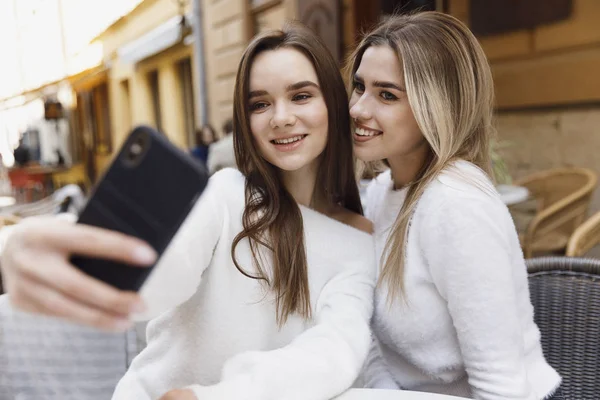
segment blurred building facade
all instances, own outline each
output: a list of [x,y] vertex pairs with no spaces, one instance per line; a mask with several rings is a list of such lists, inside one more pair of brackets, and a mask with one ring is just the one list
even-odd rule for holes
[[[497,123],[499,139],[507,141],[508,146],[503,152],[506,162],[514,178],[520,178],[533,172],[557,167],[572,166],[586,167],[600,173],[600,157],[596,156],[600,145],[600,26],[600,2],[593,0],[573,0],[565,2],[550,1],[539,4],[541,10],[545,7],[569,7],[568,14],[563,19],[525,29],[515,30],[501,34],[479,37],[493,68],[497,100]],[[600,210],[600,195],[597,191],[592,202],[592,210]],[[463,7],[464,16],[468,21],[468,7]]]
[[[71,126],[91,175],[98,177],[133,125],[142,123],[153,125],[161,130],[178,146],[189,149],[193,144],[194,131],[207,121],[217,128],[232,114],[233,92],[237,64],[246,45],[257,32],[281,27],[286,19],[299,19],[318,31],[342,65],[345,57],[359,38],[360,32],[366,30],[386,14],[418,8],[448,12],[470,25],[480,40],[493,68],[497,97],[497,119],[500,138],[514,144],[503,151],[510,170],[516,179],[535,170],[568,165],[590,167],[600,173],[600,157],[596,157],[594,150],[600,143],[600,73],[600,29],[596,26],[600,20],[600,2],[593,0],[530,0],[526,2],[509,2],[497,0],[143,0],[94,39],[89,47],[101,45],[101,62],[67,78],[76,99]],[[202,54],[198,54],[198,40],[202,40]]]

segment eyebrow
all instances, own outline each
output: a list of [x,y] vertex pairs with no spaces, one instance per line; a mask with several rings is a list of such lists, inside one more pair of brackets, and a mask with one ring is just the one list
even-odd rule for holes
[[317,89],[320,89],[318,84],[315,83],[311,81],[305,80],[306,81],[301,81],[297,83],[289,85],[286,89],[288,92],[298,90],[307,87],[313,87]]
[[[320,90],[320,86],[311,81],[305,80],[306,81],[301,81],[287,86],[286,89],[287,92],[295,91],[301,89],[308,87],[313,87]],[[264,96],[268,94],[268,92],[264,90],[258,90],[249,92],[249,98]]]
[[251,91],[249,94],[249,98],[251,98],[263,96],[268,94],[266,91],[262,90],[258,90],[256,91]]
[[[373,81],[373,86],[381,88],[389,88],[397,90],[405,93],[405,89],[394,83],[385,81]],[[360,83],[364,84],[364,80],[358,75],[354,74],[354,80]]]

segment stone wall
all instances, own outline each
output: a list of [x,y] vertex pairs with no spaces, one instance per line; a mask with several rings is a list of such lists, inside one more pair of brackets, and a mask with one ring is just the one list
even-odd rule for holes
[[[575,108],[569,108],[541,111],[500,112],[497,116],[498,138],[502,141],[508,141],[511,145],[501,151],[514,180],[534,172],[552,168],[571,166],[590,168],[600,175],[600,105]],[[592,201],[591,212],[600,210],[600,190],[596,190]]]

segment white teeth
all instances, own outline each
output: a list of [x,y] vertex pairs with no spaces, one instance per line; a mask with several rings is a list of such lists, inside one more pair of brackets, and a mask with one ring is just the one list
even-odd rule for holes
[[287,144],[295,142],[300,140],[303,139],[304,135],[300,135],[295,137],[290,138],[277,140],[273,140],[274,143],[279,144]]
[[357,135],[362,136],[366,136],[368,137],[377,135],[379,132],[368,130],[361,128],[356,128],[356,130],[355,131]]

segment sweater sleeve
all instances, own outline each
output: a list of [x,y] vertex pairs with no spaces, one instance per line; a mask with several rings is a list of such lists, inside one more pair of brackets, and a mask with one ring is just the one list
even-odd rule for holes
[[[213,180],[211,177],[211,182],[190,213],[161,259],[142,290],[142,295],[149,309],[143,314],[136,316],[138,320],[154,318],[165,312],[174,308],[183,303],[195,293],[200,283],[202,273],[210,264],[214,250],[222,230],[224,206],[218,203]],[[136,363],[136,359],[119,382],[113,394],[112,400],[130,399],[143,400],[151,400],[148,390],[140,376],[140,368]],[[158,367],[159,363],[144,366],[151,369]],[[157,378],[160,382],[161,377],[156,373]],[[162,350],[158,347],[156,351]]]
[[371,344],[370,350],[365,363],[362,374],[365,388],[380,389],[396,390],[400,389],[390,372],[381,355],[381,352],[377,338],[373,337]]
[[185,302],[195,293],[199,285],[203,273],[210,263],[222,229],[225,207],[222,201],[218,202],[218,185],[227,184],[220,176],[216,175],[211,178],[207,187],[191,211],[157,264],[143,287],[140,293],[146,304],[147,312],[133,316],[135,320],[149,320]]
[[191,385],[198,399],[205,400],[236,400],[242,398],[248,400],[324,400],[332,398],[349,388],[357,377],[368,352],[370,341],[369,321],[371,316],[374,286],[374,271],[355,270],[345,272],[334,278],[325,285],[315,308],[315,325],[294,339],[289,345],[279,349],[263,352],[253,351],[242,353],[230,359],[223,368],[221,382],[212,386]]
[[435,206],[426,217],[419,233],[419,239],[436,288],[445,300],[455,328],[470,387],[474,398],[482,400],[519,399],[536,400],[528,381],[524,359],[523,336],[518,315],[516,289],[526,286],[528,282],[520,282],[523,275],[515,274],[511,261],[510,247],[511,235],[516,235],[510,217],[503,204],[491,197],[482,193],[481,197],[451,196],[455,193],[444,196],[443,204]]

